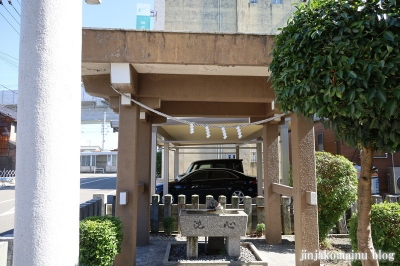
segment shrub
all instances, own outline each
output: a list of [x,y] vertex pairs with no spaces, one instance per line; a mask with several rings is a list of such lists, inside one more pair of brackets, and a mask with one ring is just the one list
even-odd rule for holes
[[175,218],[171,216],[168,217],[165,217],[163,221],[163,225],[165,234],[167,235],[171,235],[172,234],[173,226],[174,228]]
[[114,227],[115,227],[115,231],[117,240],[118,240],[117,251],[119,254],[121,251],[121,246],[123,238],[123,230],[122,232],[123,226],[122,222],[118,217],[112,216],[91,216],[93,217],[88,217],[84,220],[101,221],[110,221],[112,222]]
[[[356,171],[352,163],[344,157],[340,155],[333,155],[327,152],[315,152],[316,160],[317,195],[318,207],[319,238],[321,243],[327,243],[325,240],[329,232],[340,219],[346,210],[356,201],[357,195],[357,176]],[[291,186],[293,185],[292,174],[292,166],[290,172],[289,182]]]
[[256,228],[255,233],[257,236],[262,236],[264,234],[265,230],[265,224],[263,223],[259,223],[261,224],[257,224]]
[[316,164],[317,186],[318,215],[319,229],[319,237],[321,241],[325,240],[329,232],[340,219],[346,210],[350,208],[352,204],[356,201],[357,195],[357,176],[356,171],[352,163],[344,157],[339,155],[333,155],[327,152],[316,152]]
[[88,266],[107,266],[112,265],[114,258],[121,250],[121,245],[123,236],[122,229],[122,223],[119,218],[108,216],[100,216],[98,217],[88,217],[80,222],[80,246],[79,261],[81,265]]
[[[387,254],[391,253],[395,253],[394,261],[389,261],[388,259],[379,261],[380,265],[400,265],[400,204],[396,203],[386,203],[372,205],[371,212],[371,233],[374,246],[376,251],[380,251]],[[358,222],[357,213],[351,217],[349,224],[349,236],[351,240],[352,247],[354,251],[358,250],[357,236]],[[352,265],[360,265],[362,264],[358,261]]]

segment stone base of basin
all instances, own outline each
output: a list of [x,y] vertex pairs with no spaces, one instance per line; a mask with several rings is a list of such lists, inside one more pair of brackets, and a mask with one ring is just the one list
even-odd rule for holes
[[170,254],[172,246],[176,246],[181,245],[186,246],[186,243],[180,243],[172,242],[168,244],[167,249],[164,258],[163,265],[183,265],[188,266],[209,265],[224,266],[229,265],[229,266],[233,265],[234,266],[239,265],[252,266],[261,265],[268,266],[268,263],[266,261],[262,261],[261,257],[258,252],[257,248],[250,242],[241,242],[240,245],[249,249],[253,253],[257,260],[257,261],[246,262],[242,261],[211,261],[213,260],[201,261],[195,260],[189,261],[185,258],[182,259],[185,261],[169,261]]

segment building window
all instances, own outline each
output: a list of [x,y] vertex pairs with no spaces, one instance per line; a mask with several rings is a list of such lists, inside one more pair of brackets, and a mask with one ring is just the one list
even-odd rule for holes
[[81,156],[81,166],[90,166],[90,158],[91,156],[89,155],[87,156]]
[[323,133],[319,133],[317,136],[317,150],[320,151],[324,151],[323,135]]
[[116,155],[110,154],[112,155],[106,155],[108,156],[107,161],[107,166],[117,166],[117,155]]
[[271,0],[271,4],[282,4],[282,0]]

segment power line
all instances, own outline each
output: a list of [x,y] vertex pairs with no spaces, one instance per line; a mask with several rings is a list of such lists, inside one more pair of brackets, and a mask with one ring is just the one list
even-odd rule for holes
[[19,33],[12,25],[4,16],[1,12],[0,14],[7,22],[15,31],[19,36]]
[[12,90],[5,86],[1,84],[0,85],[1,86],[10,91],[17,95],[18,93],[14,90]]
[[8,85],[8,89],[7,90],[0,87],[0,103],[4,103],[6,101],[10,104],[16,104],[18,100],[18,95],[8,91],[6,90],[14,91],[18,91],[18,85],[12,86]]
[[4,62],[6,64],[13,68],[13,69],[17,71],[18,69],[18,64],[17,64],[9,59],[4,57],[0,55],[0,60]]
[[0,59],[1,59],[5,62],[7,62],[14,66],[18,67],[18,63],[8,58],[1,55],[0,54]]
[[18,59],[5,53],[0,51],[0,53],[1,53],[9,57],[18,61]]
[[11,60],[0,55],[0,61],[3,61],[6,65],[10,66],[10,68],[16,72],[18,72],[18,64],[12,61]]
[[[0,51],[0,60],[1,60],[7,64],[8,65],[12,67],[13,67],[18,70],[18,59]],[[4,55],[6,56],[3,56]]]
[[17,11],[13,5],[12,6],[11,0],[8,0],[9,5],[11,5],[14,9],[16,13],[20,16],[19,12]]
[[17,23],[19,26],[20,24],[15,18],[8,10],[4,5],[2,2],[2,0],[0,0],[0,3],[6,10],[10,15],[10,16],[14,18],[14,19]]
[[[7,54],[0,51],[0,60],[1,60],[13,68],[15,69],[13,70],[18,70],[18,59],[15,58]],[[3,56],[4,55],[6,56]]]

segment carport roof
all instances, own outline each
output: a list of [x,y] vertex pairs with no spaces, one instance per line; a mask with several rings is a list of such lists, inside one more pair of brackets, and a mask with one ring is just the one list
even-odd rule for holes
[[[140,102],[159,102],[156,110],[174,117],[180,117],[201,124],[219,124],[223,125],[242,124],[262,120],[273,116],[278,113],[273,103],[275,97],[268,78],[269,74],[268,67],[271,60],[270,55],[273,43],[273,35],[251,34],[202,33],[186,32],[164,32],[109,29],[97,29],[83,28],[82,67],[82,79],[89,94],[107,99],[118,113],[119,103],[112,105],[113,99],[120,96],[110,88],[110,83],[121,92],[128,92]],[[194,134],[190,134],[188,125],[184,125],[152,115],[152,122],[160,127],[158,131],[167,141],[181,145],[209,143],[234,143],[239,144],[262,136],[262,125],[254,125],[241,127],[243,137],[239,139],[235,128],[227,129],[227,139],[223,140],[221,130],[217,128],[210,128],[211,137],[207,139],[204,128],[195,127]],[[112,75],[111,64],[128,63],[131,68],[132,81],[128,84],[112,83]]]

